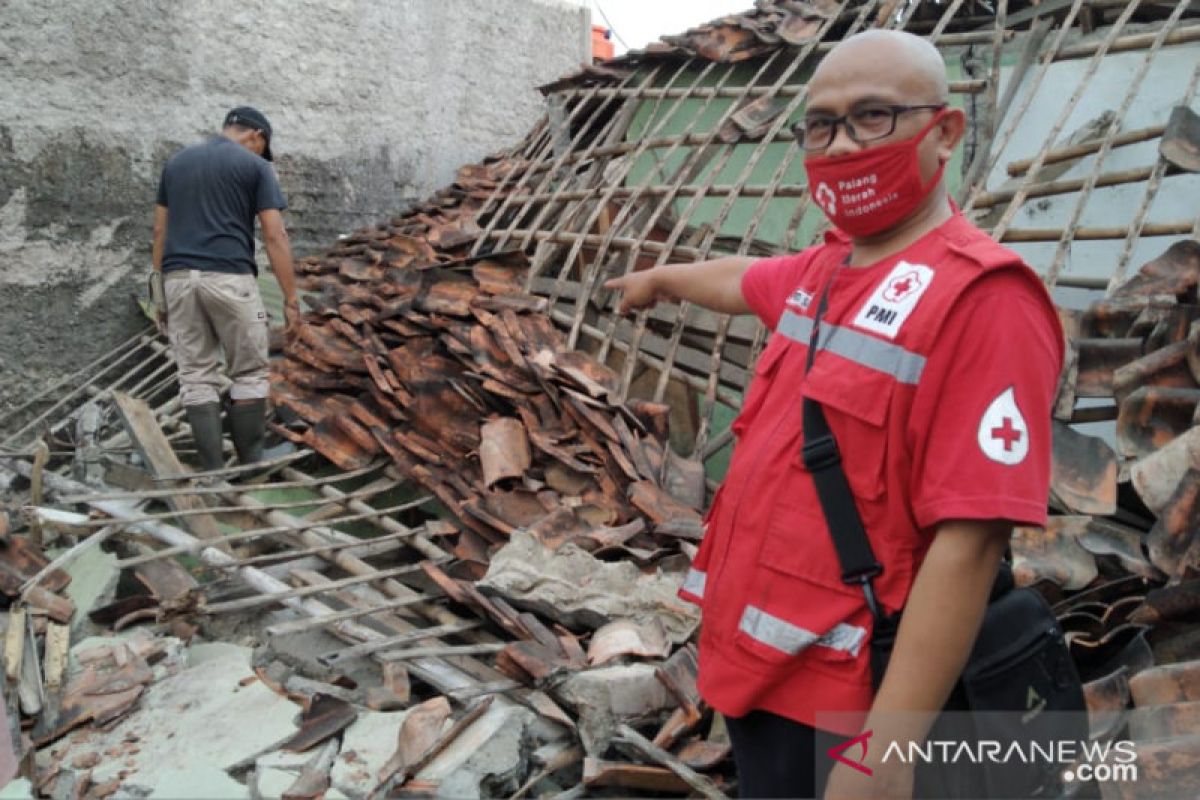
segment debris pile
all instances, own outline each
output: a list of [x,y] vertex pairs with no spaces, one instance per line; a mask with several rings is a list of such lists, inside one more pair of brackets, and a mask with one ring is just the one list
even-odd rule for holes
[[297,419],[292,427],[279,429],[299,444],[308,445],[345,470],[360,469],[380,455],[390,458],[404,477],[433,493],[463,526],[456,555],[486,568],[486,547],[502,544],[515,530],[526,529],[553,548],[572,540],[589,551],[630,556],[645,564],[700,538],[705,489],[703,466],[680,458],[667,446],[669,407],[645,401],[620,402],[616,373],[587,354],[567,347],[566,338],[545,313],[546,300],[524,292],[528,263],[520,252],[465,259],[462,249],[478,232],[471,200],[513,165],[499,162],[461,170],[457,184],[430,204],[380,227],[351,234],[324,256],[302,262],[302,286],[309,292],[307,322],[273,369],[273,398]]
[[[1070,239],[1121,239],[1125,229],[1007,229],[1021,206],[1075,192],[1080,211],[1094,188],[1143,181],[1147,188],[1129,239],[1193,229],[1145,221],[1166,166],[1101,174],[1108,148],[1160,136],[1165,157],[1175,141],[1169,126],[1122,133],[1124,109],[1058,141],[1083,85],[1011,185],[983,191],[1041,80],[1064,59],[1089,58],[1085,82],[1106,53],[1144,49],[1147,67],[1164,41],[1155,34],[1120,36],[1126,23],[1170,19],[1172,42],[1196,41],[1194,26],[1177,28],[1186,5],[1092,6],[1076,26],[1079,3],[1009,4],[1001,25],[990,5],[771,1],[545,87],[553,113],[512,153],[461,169],[452,186],[392,221],[355,232],[298,266],[307,322],[272,367],[275,430],[302,449],[273,463],[194,476],[177,458],[188,446],[168,352],[150,333],[129,340],[69,388],[32,401],[0,457],[0,591],[9,601],[4,658],[11,739],[32,792],[53,797],[139,795],[250,797],[514,796],[653,793],[718,797],[734,790],[728,733],[696,692],[696,610],[674,594],[702,532],[709,466],[733,438],[720,414],[738,408],[766,333],[753,322],[672,307],[617,321],[594,290],[605,274],[662,261],[778,251],[797,242],[809,208],[786,122],[801,108],[805,70],[834,40],[874,23],[931,34],[965,70],[950,92],[1000,138],[975,130],[963,208],[990,209],[1002,241],[1063,243],[1045,273],[1055,283]],[[1050,530],[1017,532],[1012,544],[1016,576],[1054,601],[1087,687],[1095,735],[1128,734],[1140,747],[1142,774],[1135,787],[1108,784],[1097,790],[1153,798],[1177,791],[1199,763],[1200,611],[1200,244],[1182,241],[1088,309],[1060,314],[1071,345],[1056,411]],[[1073,29],[1114,22],[1102,42],[1064,43]],[[1053,181],[1081,158],[1095,156],[1092,179]],[[1115,447],[1075,426],[1116,422]],[[632,383],[640,366],[659,381],[651,402]],[[1011,90],[993,86],[1004,58]],[[668,442],[693,435],[688,457]],[[1111,261],[1122,275],[1131,247]]]

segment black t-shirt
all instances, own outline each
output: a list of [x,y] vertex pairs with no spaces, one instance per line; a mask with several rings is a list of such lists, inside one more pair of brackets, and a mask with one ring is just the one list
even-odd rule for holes
[[286,204],[274,172],[268,162],[224,136],[216,136],[206,142],[186,148],[170,158],[164,167],[157,195],[157,204],[168,207],[168,220],[162,267],[164,272],[182,269],[194,269],[237,274],[257,274],[254,252],[254,218],[265,209],[286,209]]

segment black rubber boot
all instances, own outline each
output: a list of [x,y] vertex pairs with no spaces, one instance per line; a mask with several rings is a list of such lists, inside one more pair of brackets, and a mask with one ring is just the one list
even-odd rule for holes
[[232,402],[229,407],[228,416],[231,436],[241,464],[251,464],[262,460],[262,456],[265,433],[266,399]]
[[191,428],[201,467],[205,471],[224,469],[224,460],[222,452],[222,436],[221,407],[219,403],[214,402],[184,407]]

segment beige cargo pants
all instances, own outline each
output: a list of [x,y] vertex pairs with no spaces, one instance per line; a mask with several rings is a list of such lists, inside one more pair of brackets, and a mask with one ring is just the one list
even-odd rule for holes
[[268,375],[268,319],[254,276],[195,270],[175,270],[164,274],[164,286],[168,315],[168,335],[179,370],[181,402],[186,406],[219,401],[222,350],[229,378],[232,382],[231,398],[235,400],[266,398],[269,392]]

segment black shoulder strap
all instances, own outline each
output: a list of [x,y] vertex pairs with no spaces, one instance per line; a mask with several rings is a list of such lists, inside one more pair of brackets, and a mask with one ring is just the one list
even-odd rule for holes
[[[849,584],[861,584],[871,614],[878,619],[882,616],[882,610],[876,602],[871,580],[883,571],[871,547],[844,471],[839,448],[827,421],[821,404],[803,395],[802,404],[803,442],[801,457],[812,476],[826,522],[841,565],[843,581]],[[837,271],[828,280],[818,303],[806,356],[806,375],[812,365],[820,340],[821,321],[827,307],[829,293]]]

